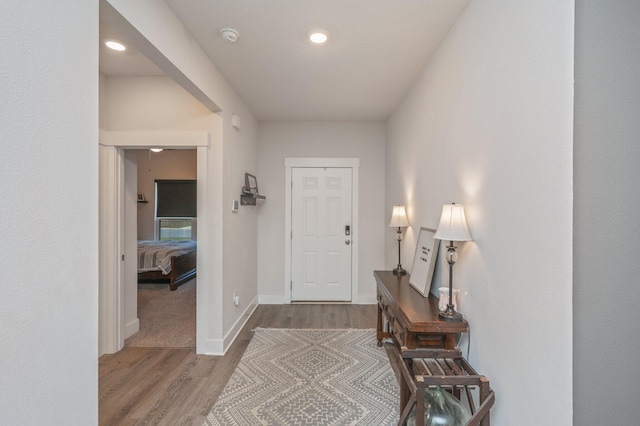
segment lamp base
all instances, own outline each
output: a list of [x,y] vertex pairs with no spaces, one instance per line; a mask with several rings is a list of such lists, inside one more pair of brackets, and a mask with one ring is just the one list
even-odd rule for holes
[[394,269],[393,270],[393,274],[396,275],[400,276],[408,274],[406,273],[408,272],[404,269],[403,269],[401,265],[398,265],[398,267]]
[[452,305],[448,305],[446,310],[441,312],[439,312],[439,318],[445,321],[454,322],[459,322],[463,320],[463,315],[455,310]]

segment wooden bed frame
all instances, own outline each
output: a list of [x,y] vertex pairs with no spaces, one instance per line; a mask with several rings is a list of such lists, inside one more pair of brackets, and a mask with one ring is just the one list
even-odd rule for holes
[[195,250],[180,255],[171,257],[171,272],[165,276],[160,270],[156,271],[138,272],[138,283],[169,283],[171,292],[175,290],[183,283],[190,280],[196,276],[196,259],[197,251]]

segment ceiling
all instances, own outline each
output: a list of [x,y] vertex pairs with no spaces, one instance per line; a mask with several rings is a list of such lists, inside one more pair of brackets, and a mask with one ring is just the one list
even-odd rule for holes
[[[202,48],[259,120],[385,120],[400,102],[425,65],[429,57],[470,0],[244,0],[165,0]],[[100,49],[100,70],[107,75],[157,75],[163,73],[145,57],[131,49],[123,55]],[[307,31],[316,28],[328,30],[329,40],[325,45],[316,46],[306,40]],[[239,32],[239,40],[233,44],[225,41],[218,35],[221,28],[232,27]],[[118,36],[106,24],[100,23],[101,38]]]

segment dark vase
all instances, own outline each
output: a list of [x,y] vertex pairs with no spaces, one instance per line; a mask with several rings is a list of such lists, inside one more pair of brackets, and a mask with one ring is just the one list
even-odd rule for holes
[[[463,404],[456,397],[445,391],[438,385],[435,389],[427,388],[424,392],[424,401],[425,405],[424,426],[465,426],[471,417],[469,409]],[[414,406],[407,420],[407,426],[415,426],[416,422],[416,410]]]

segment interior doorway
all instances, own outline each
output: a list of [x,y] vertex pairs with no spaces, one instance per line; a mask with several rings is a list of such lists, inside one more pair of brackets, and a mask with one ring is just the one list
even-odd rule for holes
[[[126,197],[124,216],[125,239],[124,292],[125,347],[195,347],[196,335],[196,297],[197,277],[182,283],[171,292],[169,280],[170,274],[163,274],[152,269],[153,279],[140,274],[140,249],[148,249],[146,258],[155,263],[143,266],[153,269],[158,264],[164,265],[160,255],[165,254],[165,247],[176,247],[174,254],[182,254],[182,244],[197,245],[197,220],[195,216],[197,197],[175,197],[170,200],[161,199],[167,203],[175,204],[176,211],[188,211],[193,217],[171,218],[171,232],[160,232],[159,226],[162,222],[157,216],[158,197],[164,195],[155,188],[158,183],[175,182],[185,182],[195,190],[197,179],[197,150],[186,149],[124,149],[125,163],[124,181]],[[186,228],[173,225],[188,224]],[[135,195],[135,205],[131,202]]]
[[[214,191],[207,180],[211,135],[206,132],[177,132],[162,136],[154,132],[101,132],[100,169],[100,211],[100,263],[100,293],[99,354],[114,353],[123,348],[126,334],[124,317],[125,311],[125,284],[124,273],[127,255],[125,251],[124,236],[125,223],[124,212],[125,199],[132,199],[137,203],[137,190],[126,198],[124,175],[124,153],[126,149],[150,147],[147,140],[152,138],[155,142],[153,146],[195,148],[197,151],[197,199],[205,201],[198,206],[198,218],[197,239],[205,242],[198,251],[197,258],[198,279],[196,283],[197,294],[206,294],[207,290],[205,285],[207,273],[206,263],[201,260],[207,258],[207,239],[210,233],[210,224],[206,214],[207,202],[206,191]],[[199,345],[205,347],[206,329],[199,325],[207,314],[207,304],[198,296],[196,303],[196,352]],[[201,348],[200,352],[207,351]]]

